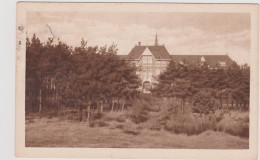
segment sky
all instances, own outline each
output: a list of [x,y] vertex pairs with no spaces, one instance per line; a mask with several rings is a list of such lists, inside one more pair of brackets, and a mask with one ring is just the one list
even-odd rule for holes
[[109,46],[113,43],[117,44],[118,50],[118,54],[128,54],[135,45],[140,42],[144,45],[154,45],[156,31],[157,32],[159,45],[164,45],[170,54],[175,55],[199,55],[203,54],[216,55],[216,54],[223,55],[227,54],[239,64],[249,63],[250,59],[250,17],[250,13],[223,13],[175,12],[86,12],[73,11],[56,12],[38,12],[27,12],[26,27],[28,36],[31,38],[34,32],[44,43],[50,37],[54,37],[55,40],[59,39],[71,46],[79,46],[82,38],[88,41],[88,46]]

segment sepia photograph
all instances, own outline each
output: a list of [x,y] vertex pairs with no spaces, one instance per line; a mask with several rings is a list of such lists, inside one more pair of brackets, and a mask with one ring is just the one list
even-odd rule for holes
[[[258,14],[258,5],[236,5],[241,11],[236,11],[236,6],[228,5],[185,5],[182,11],[178,4],[128,3],[70,3],[33,3],[26,2],[18,4],[18,9],[24,13],[22,18],[17,17],[23,23],[17,23],[17,72],[23,75],[23,94],[20,98],[23,105],[16,114],[23,124],[23,139],[19,139],[26,148],[100,148],[159,149],[242,150],[248,151],[254,143],[250,144],[252,140],[257,138],[252,130],[252,126],[257,130],[257,99],[252,100],[257,94],[252,87],[257,86],[257,79],[252,78],[252,70],[257,75],[258,53],[253,44],[255,32],[258,36],[258,21],[253,20],[252,9]],[[210,11],[212,8],[223,8],[224,11]],[[196,9],[188,10],[189,6]],[[16,103],[17,108],[22,103]]]

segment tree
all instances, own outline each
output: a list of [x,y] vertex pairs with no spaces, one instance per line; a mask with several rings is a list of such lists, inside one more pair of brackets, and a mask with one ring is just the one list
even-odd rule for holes
[[41,95],[39,98],[40,93],[40,89],[41,79],[38,65],[40,61],[40,57],[43,52],[44,52],[44,48],[42,43],[40,41],[36,36],[36,34],[34,34],[31,40],[31,42],[27,36],[26,41],[26,90],[26,111],[32,111],[30,110],[36,111],[38,104],[41,106],[41,103],[36,99],[41,98]]
[[199,91],[194,97],[193,102],[193,112],[197,113],[201,113],[200,114],[201,117],[203,113],[204,114],[206,115],[210,113],[214,113],[216,108],[215,107],[215,102],[213,98],[211,93],[207,90],[203,90]]
[[171,61],[165,72],[159,75],[159,80],[158,78],[159,83],[156,85],[154,90],[152,91],[157,95],[159,95],[163,97],[167,97],[172,99],[174,97],[180,98],[181,100],[181,109],[182,113],[184,113],[184,109],[185,103],[186,98],[190,96],[192,92],[191,83],[189,78],[188,77],[189,73],[187,65],[183,64],[175,65],[176,64],[172,61]]

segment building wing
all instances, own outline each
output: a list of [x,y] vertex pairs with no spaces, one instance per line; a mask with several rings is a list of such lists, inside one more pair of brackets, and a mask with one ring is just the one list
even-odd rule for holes
[[202,58],[206,60],[204,61],[211,66],[211,67],[219,65],[220,63],[224,63],[226,67],[227,66],[231,65],[233,62],[233,60],[227,55],[171,55],[171,59],[176,63],[181,63],[179,62],[195,65],[199,63],[200,63]]

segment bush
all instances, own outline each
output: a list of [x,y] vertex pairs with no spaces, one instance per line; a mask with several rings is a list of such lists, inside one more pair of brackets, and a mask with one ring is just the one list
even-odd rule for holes
[[139,131],[134,129],[135,128],[128,128],[124,130],[124,133],[129,134],[135,135],[139,135],[141,133]]
[[117,126],[116,124],[116,128],[122,129],[126,126],[122,124],[118,124]]
[[148,112],[145,109],[146,106],[147,108],[146,103],[141,103],[145,101],[140,100],[137,100],[135,103],[133,108],[132,109],[132,113],[131,111],[130,117],[132,121],[138,124],[139,123],[141,123],[147,121],[149,118]]
[[102,127],[109,126],[109,124],[105,122],[101,121],[99,121],[98,124],[99,127]]
[[177,134],[182,133],[186,133],[187,135],[191,135],[198,134],[210,129],[214,129],[214,123],[211,122],[208,117],[201,118],[199,117],[194,118],[193,114],[186,114],[184,115],[178,115],[174,117],[171,117],[171,119],[166,121],[165,125],[165,129],[169,131],[173,132]]
[[159,131],[160,130],[162,125],[161,124],[161,123],[158,118],[152,118],[148,121],[147,122],[144,126],[146,127],[144,128],[147,128],[151,130],[155,130]]
[[206,114],[206,115],[210,113],[214,113],[216,108],[215,106],[215,102],[213,98],[213,97],[209,91],[202,91],[198,92],[194,97],[193,100],[192,104],[193,102],[193,108],[192,108],[194,113]]
[[109,124],[105,122],[101,121],[94,121],[96,122],[92,122],[90,123],[90,127],[104,127],[109,126]]
[[221,121],[220,121],[219,125],[220,131],[222,131],[228,133],[232,135],[238,136],[245,137],[249,138],[249,123],[243,123],[235,120],[231,118],[226,118]]
[[136,123],[139,124],[137,123],[141,123],[146,121],[150,118],[149,117],[147,112],[143,110],[144,111],[138,110],[134,110],[132,114],[131,115],[131,120]]
[[126,120],[126,118],[121,115],[115,119],[119,122],[125,122]]
[[111,121],[115,120],[115,118],[107,114],[104,115],[106,116],[103,116],[102,120],[107,121]]
[[244,137],[250,138],[249,137],[249,123],[244,123],[243,125],[242,123],[241,129],[239,135],[239,136]]
[[153,112],[159,112],[160,111],[160,107],[157,105],[150,105],[145,108],[145,109],[150,112],[150,111]]
[[101,114],[103,113],[97,112],[93,112],[92,114],[92,118],[93,120],[97,119],[101,119],[103,115]]

